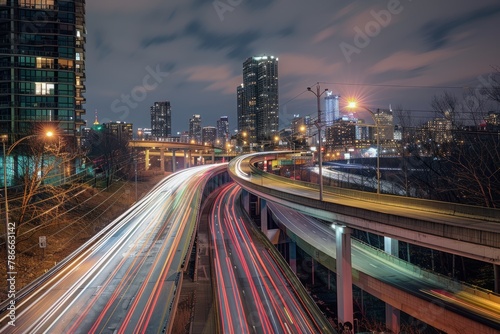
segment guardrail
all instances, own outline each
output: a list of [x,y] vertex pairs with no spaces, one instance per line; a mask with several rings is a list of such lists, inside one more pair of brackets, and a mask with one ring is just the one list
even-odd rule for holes
[[[477,219],[494,222],[500,222],[500,210],[496,209],[462,204],[399,196],[395,195],[379,194],[324,185],[323,192],[326,193],[361,200],[408,208],[413,208],[431,212],[445,214],[460,217],[464,217]],[[253,163],[264,160],[265,157],[268,157],[270,152],[263,152],[243,157],[242,159],[247,160],[252,173],[270,179],[274,179],[280,182],[298,185],[319,191],[319,185],[314,183],[291,179],[279,176],[265,172],[255,167]],[[277,152],[273,153],[276,157],[290,152]],[[238,159],[237,157],[230,162],[230,167],[235,164]]]
[[496,303],[500,303],[500,294],[497,294],[489,290],[464,282],[455,280],[441,274],[420,267],[390,254],[381,249],[377,248],[357,239],[352,238],[352,242],[358,247],[373,254],[379,258],[381,258],[397,266],[398,268],[405,269],[422,277],[441,284],[448,290],[455,291],[464,291]]

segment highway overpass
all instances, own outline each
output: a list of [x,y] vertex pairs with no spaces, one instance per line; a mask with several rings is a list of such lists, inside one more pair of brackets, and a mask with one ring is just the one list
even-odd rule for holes
[[[313,217],[327,221],[339,227],[337,231],[344,230],[337,237],[337,248],[345,251],[341,255],[342,261],[337,261],[337,277],[340,272],[351,272],[351,245],[349,229],[357,229],[385,236],[389,245],[399,240],[476,259],[494,264],[497,272],[500,261],[500,211],[477,207],[421,200],[388,195],[383,195],[328,187],[324,188],[323,201],[319,201],[319,189],[317,185],[279,177],[263,172],[254,166],[257,161],[278,159],[285,156],[287,152],[269,152],[242,156],[231,161],[229,168],[231,177],[248,192],[257,196],[260,202],[261,216],[265,221],[267,201],[277,203]],[[340,274],[339,301],[339,319],[352,322],[352,276]],[[493,303],[498,303],[498,295],[486,294],[480,297],[489,298]],[[249,210],[249,196],[244,194],[246,208]],[[493,334],[499,329],[490,329]],[[410,314],[418,318],[419,314]],[[394,303],[396,308],[401,304]]]

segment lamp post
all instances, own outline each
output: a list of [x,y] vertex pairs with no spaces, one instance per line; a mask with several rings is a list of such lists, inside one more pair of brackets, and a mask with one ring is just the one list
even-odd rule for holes
[[[15,146],[17,146],[21,142],[27,139],[39,136],[44,136],[39,134],[35,134],[33,135],[29,135],[22,138],[13,143],[7,150],[6,148],[6,144],[8,140],[8,135],[2,135],[3,157],[3,170],[4,186],[5,218],[5,225],[6,241],[6,245],[7,255],[9,254],[9,245],[7,236],[9,229],[9,212],[8,201],[7,178],[7,170],[6,166],[7,160],[7,156],[11,153]],[[51,131],[47,131],[44,135],[47,137],[51,137],[55,134]],[[9,271],[9,261],[7,257],[7,271]]]
[[[358,106],[369,112],[371,116],[375,122],[376,132],[377,137],[376,140],[377,149],[376,166],[377,189],[377,194],[380,194],[381,187],[380,174],[380,142],[379,121],[379,117],[377,117],[373,111],[368,108],[363,106]],[[349,102],[348,107],[351,108],[355,108],[356,106],[356,102]],[[378,115],[378,111],[377,109],[377,113]]]
[[[295,142],[296,138],[294,138],[295,131],[295,126],[296,125],[292,124],[292,128],[291,145],[290,149],[293,150],[292,158],[293,160],[293,171],[294,181],[296,178],[296,154],[295,156],[296,150],[296,146]],[[303,125],[301,125],[298,132],[302,134],[305,130],[305,126]],[[293,149],[292,147],[293,144]]]
[[322,201],[323,199],[323,189],[322,166],[322,154],[321,149],[322,145],[321,130],[322,123],[321,125],[321,118],[320,99],[321,95],[325,93],[328,89],[323,90],[325,91],[320,92],[320,87],[319,83],[317,83],[316,88],[316,92],[315,92],[309,87],[307,87],[307,90],[311,92],[316,96],[317,100],[318,118],[316,123],[314,124],[317,126],[318,130],[319,148],[318,153],[319,175],[319,184],[320,188],[319,193],[319,200]]

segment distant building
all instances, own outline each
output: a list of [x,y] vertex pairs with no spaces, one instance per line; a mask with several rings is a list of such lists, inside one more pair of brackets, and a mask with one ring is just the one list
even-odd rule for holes
[[451,142],[453,141],[452,125],[452,121],[450,119],[440,118],[436,118],[429,121],[422,127],[422,135],[421,140],[425,141],[428,139],[432,139],[434,142],[439,144]]
[[340,95],[336,95],[331,91],[327,91],[324,99],[325,101],[325,108],[323,121],[325,122],[326,126],[329,126],[333,124],[336,120],[340,118],[340,110],[339,103]]
[[393,140],[394,138],[394,125],[393,114],[391,110],[377,109],[372,116],[374,119],[376,125],[378,121],[378,132],[376,126],[372,127],[372,131],[370,131],[372,134],[371,139],[372,137],[375,142],[380,134],[380,143]]
[[190,117],[189,124],[189,133],[190,141],[194,141],[196,143],[202,143],[202,133],[201,120],[201,116],[198,114],[194,114],[191,119]]
[[218,145],[215,146],[221,147],[225,147],[226,143],[227,142],[228,142],[230,137],[229,122],[228,116],[221,116],[219,120],[217,122],[217,135]]
[[358,125],[356,121],[354,121],[347,119],[341,119],[334,123],[333,125],[326,128],[325,141],[325,145],[327,152],[338,150],[346,150],[355,147],[357,137]]
[[249,57],[243,64],[243,84],[237,87],[238,133],[247,133],[246,137],[250,144],[255,143],[271,142],[275,134],[278,134],[279,128],[278,76],[278,59],[273,56],[263,56],[261,57]]
[[490,111],[485,119],[485,121],[483,127],[485,126],[488,131],[493,131],[497,132],[500,131],[500,112],[496,111]]
[[151,140],[152,138],[152,129],[150,128],[138,128],[137,131],[137,139],[140,140]]
[[24,1],[2,0],[0,4],[1,27],[0,32],[0,133],[7,134],[10,143],[39,130],[37,127],[41,124],[53,123],[58,129],[59,135],[65,137],[67,145],[80,146],[81,128],[85,123],[81,117],[86,113],[83,108],[85,87],[85,49],[86,39],[85,16],[85,0],[65,1]]
[[157,138],[166,138],[171,136],[171,108],[170,101],[163,101],[159,102],[155,102],[150,108],[151,120],[151,132],[152,137]]
[[217,135],[217,128],[212,126],[207,126],[202,128],[202,141],[204,145],[206,144],[212,146],[216,145]]
[[187,131],[185,131],[179,134],[179,141],[182,143],[189,143],[190,141],[190,133]]
[[133,139],[133,124],[119,121],[114,122],[104,123],[103,122],[104,130],[116,137],[121,141],[129,141]]

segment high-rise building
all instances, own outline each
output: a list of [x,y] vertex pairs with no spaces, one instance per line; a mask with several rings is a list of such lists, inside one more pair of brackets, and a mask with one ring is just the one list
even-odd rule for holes
[[336,95],[331,91],[327,91],[326,93],[325,100],[325,104],[324,121],[326,124],[326,126],[331,126],[334,122],[340,118],[340,112],[339,103],[340,95]]
[[0,0],[0,133],[8,135],[8,139],[11,143],[20,138],[37,131],[37,125],[50,123],[58,128],[58,133],[66,138],[67,142],[76,145],[80,145],[81,127],[86,123],[82,120],[85,88],[85,47],[86,39],[85,16],[85,0],[64,1],[52,0]]
[[229,125],[229,121],[228,116],[221,116],[219,120],[217,122],[217,136],[218,146],[221,147],[225,147],[226,143],[229,139],[230,135]]
[[378,122],[378,130],[376,126],[373,131],[374,137],[375,141],[378,135],[380,136],[380,143],[390,141],[394,139],[394,123],[392,110],[377,109],[373,116],[376,125]]
[[189,124],[189,133],[190,141],[194,141],[196,143],[202,143],[202,133],[201,120],[201,116],[198,114],[194,114],[191,119],[190,117]]
[[278,58],[271,56],[263,56],[261,57],[249,57],[243,64],[243,84],[237,87],[238,123],[238,132],[246,134],[247,140],[251,143],[259,143],[272,141],[274,135],[278,133],[279,129],[279,113],[278,90]]
[[217,131],[216,127],[210,126],[206,126],[202,128],[202,136],[203,144],[205,145],[209,145],[214,146],[216,142]]
[[170,101],[162,101],[160,102],[155,102],[153,106],[152,105],[150,109],[151,117],[151,125],[152,137],[157,138],[166,138],[171,136],[171,108]]

